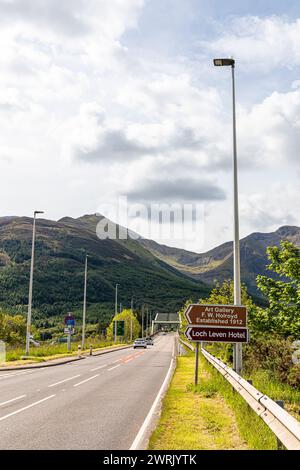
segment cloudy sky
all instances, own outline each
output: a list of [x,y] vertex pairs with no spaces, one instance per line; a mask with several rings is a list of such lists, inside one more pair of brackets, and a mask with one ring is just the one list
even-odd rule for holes
[[[232,238],[232,150],[230,69],[213,68],[212,57],[233,56],[236,60],[240,210],[240,227],[242,237],[254,231],[271,231],[285,224],[300,225],[300,167],[299,163],[300,129],[300,0],[242,0],[10,0],[0,0],[0,117],[1,215],[31,215],[34,209],[44,209],[46,218],[55,219],[68,215],[75,217],[103,210],[103,205],[117,201],[119,196],[126,195],[130,203],[198,203],[204,208],[204,232],[193,240],[169,240],[170,244],[197,251],[204,251]],[[145,233],[147,220],[141,218],[131,227]]]

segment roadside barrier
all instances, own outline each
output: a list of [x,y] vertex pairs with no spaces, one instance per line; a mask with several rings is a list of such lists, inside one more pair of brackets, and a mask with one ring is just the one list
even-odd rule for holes
[[204,356],[223,376],[244,399],[254,411],[268,426],[276,436],[278,441],[282,443],[287,450],[300,450],[300,423],[277,403],[270,398],[259,391],[252,385],[220,360],[215,357],[202,348],[201,351]]

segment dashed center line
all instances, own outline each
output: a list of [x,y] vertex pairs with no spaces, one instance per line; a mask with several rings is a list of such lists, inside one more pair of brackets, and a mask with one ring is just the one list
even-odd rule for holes
[[99,366],[92,369],[89,370],[91,371],[95,371],[103,368],[107,366],[107,364],[105,364],[100,366]]
[[56,396],[57,395],[51,395],[31,404],[27,406],[17,410],[4,416],[0,417],[0,421],[2,421],[12,416],[22,412],[39,404]]
[[20,396],[19,396],[10,400],[0,403],[0,406],[4,406],[5,405],[13,402],[23,398],[27,396],[26,395],[22,395]]
[[108,369],[106,370],[109,371],[110,371],[118,367],[120,367],[121,364],[119,364],[115,366]]
[[78,375],[65,379],[55,383],[48,386],[50,388],[60,384],[74,379],[80,377],[80,374],[78,374]]
[[89,379],[86,379],[72,386],[76,387],[89,381],[99,376],[99,374],[97,374],[93,376],[88,378]]

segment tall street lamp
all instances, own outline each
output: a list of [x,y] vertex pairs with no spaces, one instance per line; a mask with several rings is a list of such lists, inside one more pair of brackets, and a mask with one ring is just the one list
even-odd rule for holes
[[115,287],[115,318],[114,327],[115,325],[114,332],[114,341],[116,344],[117,340],[117,324],[118,306],[118,288],[119,284],[117,283]]
[[30,275],[29,287],[28,308],[27,322],[26,337],[26,355],[29,355],[30,345],[30,335],[31,328],[32,306],[32,299],[33,277],[34,266],[35,244],[36,222],[36,217],[38,214],[42,214],[45,212],[41,211],[34,211],[33,223],[32,246],[31,258]]
[[86,308],[87,288],[87,273],[88,259],[89,255],[86,255],[85,260],[85,266],[84,285],[84,289],[83,308],[83,312],[82,331],[82,350],[84,349],[85,345],[85,337],[86,317]]
[[130,319],[131,317],[130,324],[130,339],[132,342],[133,336],[133,296],[131,299],[131,314]]
[[[230,66],[232,75],[232,98],[233,120],[233,182],[234,216],[234,244],[233,248],[234,262],[234,305],[241,305],[241,291],[240,268],[240,252],[239,229],[238,191],[238,180],[237,157],[236,121],[235,76],[235,60],[231,58],[222,58],[218,59],[214,59],[214,66]],[[234,344],[234,369],[239,373],[242,371],[242,344]]]

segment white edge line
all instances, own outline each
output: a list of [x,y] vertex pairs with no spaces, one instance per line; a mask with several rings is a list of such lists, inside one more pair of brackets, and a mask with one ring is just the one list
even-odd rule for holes
[[99,374],[97,374],[93,376],[88,378],[89,379],[86,379],[78,383],[73,385],[75,387],[76,387],[93,379],[99,376]]
[[0,375],[0,378],[9,377],[13,377],[26,374],[33,372],[30,370],[26,371],[16,372],[8,373]]
[[129,450],[138,450],[141,443],[144,437],[150,422],[153,416],[157,406],[164,392],[166,386],[171,375],[175,358],[174,354],[175,350],[175,341],[174,341],[172,354],[171,361],[169,368],[163,383],[154,401],[150,410],[136,436]]
[[121,364],[119,364],[115,366],[108,369],[106,370],[110,371],[118,367],[120,367]]
[[0,417],[0,421],[1,421],[8,418],[12,416],[28,409],[45,401],[57,395],[54,394],[31,404],[27,406],[17,410],[7,415]]
[[10,400],[0,403],[0,406],[4,406],[5,405],[13,402],[23,398],[27,396],[26,395],[22,395],[20,396],[19,396]]
[[98,370],[107,366],[107,364],[103,364],[105,365],[102,365],[92,369],[90,369],[90,371],[94,371]]
[[78,375],[65,379],[55,383],[48,386],[50,388],[60,384],[74,379],[80,377],[80,374],[78,374]]

